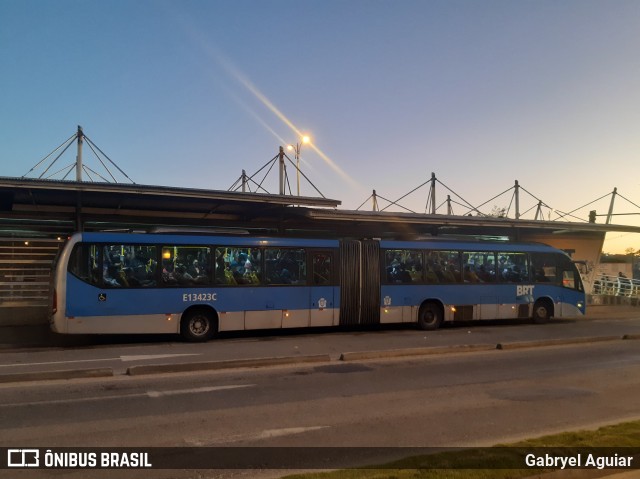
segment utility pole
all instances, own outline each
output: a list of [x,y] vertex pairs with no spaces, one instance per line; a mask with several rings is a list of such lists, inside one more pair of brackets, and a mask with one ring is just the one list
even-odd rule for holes
[[538,220],[539,217],[541,219],[539,220],[544,220],[544,217],[542,211],[542,200],[539,200],[537,207],[536,213],[534,219],[534,220]]
[[613,214],[613,210],[616,194],[617,196],[617,187],[615,187],[612,193],[612,196],[608,213],[606,221],[606,224],[611,224],[611,222]]
[[81,183],[82,179],[82,169],[83,165],[82,160],[82,154],[83,136],[84,138],[82,127],[78,124],[77,137],[77,148],[76,171],[76,181]]
[[280,146],[279,149],[279,195],[285,195],[285,169],[284,154],[284,150],[282,146]]
[[436,213],[436,189],[435,191],[436,183],[436,176],[434,172],[432,172],[431,177],[431,204],[432,210],[431,214],[435,215]]
[[519,198],[519,184],[518,180],[515,180],[515,187],[514,185],[515,191],[514,193],[515,197],[515,218],[517,221],[520,217]]

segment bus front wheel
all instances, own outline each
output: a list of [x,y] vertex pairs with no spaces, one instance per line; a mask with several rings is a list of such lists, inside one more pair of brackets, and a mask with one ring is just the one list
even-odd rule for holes
[[547,322],[553,315],[553,304],[548,300],[539,300],[534,304],[533,311],[533,319],[535,323],[539,324],[543,324]]
[[206,341],[212,337],[215,331],[215,318],[213,312],[203,309],[196,309],[186,312],[181,322],[181,334],[186,341],[199,342]]
[[418,324],[419,328],[423,330],[434,330],[438,329],[443,319],[443,313],[442,308],[438,305],[434,303],[427,303],[422,305],[419,311]]

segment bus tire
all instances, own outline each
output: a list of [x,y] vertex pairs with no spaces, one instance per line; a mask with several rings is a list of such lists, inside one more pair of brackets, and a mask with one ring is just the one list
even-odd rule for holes
[[202,308],[197,308],[186,312],[183,316],[180,329],[182,337],[187,341],[196,342],[203,342],[208,340],[214,335],[216,327],[215,315],[212,311]]
[[443,320],[443,311],[439,304],[431,302],[422,305],[419,311],[418,318],[418,325],[421,330],[434,330],[438,329]]
[[543,324],[547,322],[553,315],[553,303],[548,299],[540,299],[536,301],[533,307],[533,319],[534,323],[539,324]]

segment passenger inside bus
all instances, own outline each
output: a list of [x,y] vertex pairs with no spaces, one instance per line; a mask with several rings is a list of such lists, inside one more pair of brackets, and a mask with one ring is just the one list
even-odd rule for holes
[[476,273],[469,264],[465,266],[464,277],[464,281],[466,282],[475,283],[482,282]]

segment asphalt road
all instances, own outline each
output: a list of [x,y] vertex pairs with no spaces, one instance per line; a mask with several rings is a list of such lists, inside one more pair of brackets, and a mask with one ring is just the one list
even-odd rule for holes
[[[373,446],[442,447],[489,445],[556,432],[586,428],[640,418],[640,341],[614,340],[568,345],[458,353],[361,361],[339,361],[335,357],[341,347],[414,347],[423,340],[458,345],[474,335],[490,342],[507,339],[557,338],[569,331],[587,338],[600,331],[609,335],[629,332],[638,327],[637,319],[605,319],[535,325],[458,327],[427,334],[415,330],[239,338],[199,345],[173,343],[87,348],[73,351],[87,361],[124,352],[138,357],[162,347],[178,354],[215,352],[262,355],[268,349],[282,351],[326,352],[327,343],[339,349],[331,352],[329,360],[319,363],[262,368],[244,368],[219,371],[134,376],[120,375],[93,379],[7,383],[0,386],[1,447],[71,447],[260,446],[283,447]],[[127,471],[127,477],[221,477],[210,471]],[[24,477],[113,477],[113,471],[66,471],[48,471],[52,476],[30,473]],[[45,350],[34,353],[39,362],[50,354],[65,354],[70,352]],[[222,477],[255,476],[256,472],[233,471],[227,471]],[[1,356],[15,358],[26,352],[5,352]]]
[[67,446],[214,446],[231,445],[254,446],[456,446],[487,445],[506,440],[615,421],[640,416],[637,400],[640,394],[640,349],[634,340],[596,344],[433,356],[415,359],[356,362],[173,375],[157,375],[141,378],[121,376],[114,378],[6,385],[0,388],[3,433],[0,444]]

